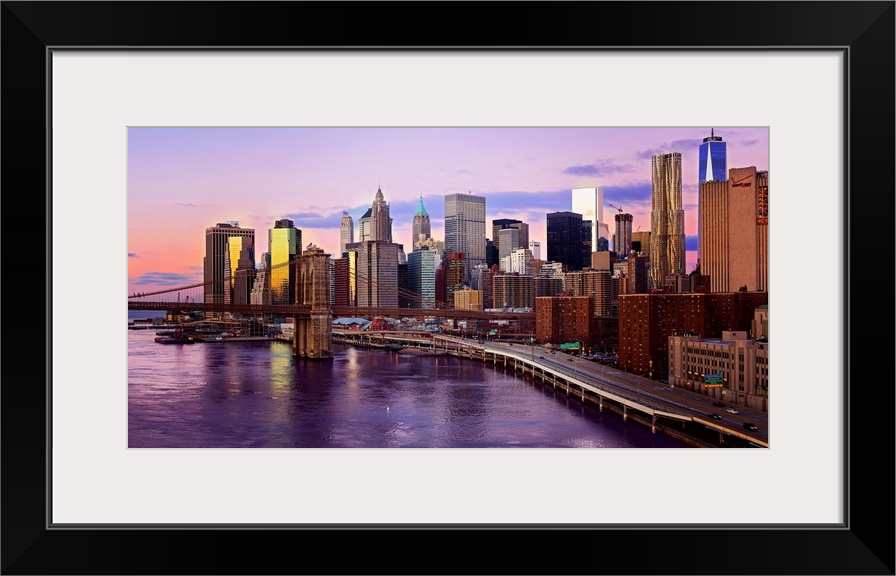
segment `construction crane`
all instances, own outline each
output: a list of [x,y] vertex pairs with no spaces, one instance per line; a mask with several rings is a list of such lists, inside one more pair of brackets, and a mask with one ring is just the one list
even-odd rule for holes
[[609,206],[616,209],[619,213],[623,213],[623,211],[621,207],[618,207],[612,204],[608,203]]

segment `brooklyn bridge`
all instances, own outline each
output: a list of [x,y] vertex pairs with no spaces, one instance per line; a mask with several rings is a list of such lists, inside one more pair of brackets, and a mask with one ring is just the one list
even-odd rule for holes
[[[332,359],[332,323],[334,318],[347,317],[407,317],[467,320],[498,320],[535,322],[535,312],[495,311],[461,309],[439,302],[433,307],[427,307],[419,295],[400,288],[397,292],[410,303],[410,307],[381,307],[342,305],[332,305],[330,294],[331,281],[330,268],[330,256],[319,249],[308,249],[301,255],[286,263],[260,269],[238,270],[232,277],[145,293],[130,294],[128,298],[128,310],[150,310],[187,312],[202,312],[207,314],[276,315],[292,318],[294,323],[293,356],[312,359]],[[255,304],[231,301],[229,289],[224,291],[225,297],[222,302],[205,302],[205,296],[210,286],[217,283],[235,284],[243,279],[253,280],[261,274],[286,266],[294,267],[295,287],[295,301],[291,304]],[[376,286],[378,281],[354,270],[350,275],[354,281]]]

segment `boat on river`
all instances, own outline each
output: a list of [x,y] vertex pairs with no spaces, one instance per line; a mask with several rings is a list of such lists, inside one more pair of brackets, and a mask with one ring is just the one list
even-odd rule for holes
[[192,344],[196,342],[193,338],[189,337],[180,337],[180,338],[173,336],[157,336],[153,339],[156,343],[165,344]]

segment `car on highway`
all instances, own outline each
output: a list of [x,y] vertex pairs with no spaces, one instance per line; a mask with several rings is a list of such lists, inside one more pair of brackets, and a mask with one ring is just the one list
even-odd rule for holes
[[726,406],[725,405],[723,402],[717,401],[712,402],[713,406],[722,407]]
[[740,412],[734,408],[727,408],[726,411],[732,414],[737,414]]
[[539,356],[539,359],[544,359],[544,356]]
[[747,422],[743,422],[743,427],[748,430],[754,431],[758,430],[758,426],[752,423]]
[[708,418],[709,417],[713,419],[720,420],[723,418],[717,414],[711,413],[713,414],[708,414]]

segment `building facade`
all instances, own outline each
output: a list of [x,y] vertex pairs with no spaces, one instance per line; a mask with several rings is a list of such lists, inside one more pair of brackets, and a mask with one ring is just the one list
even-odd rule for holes
[[372,210],[368,209],[358,220],[359,228],[358,243],[368,241],[372,239],[371,228],[371,216]]
[[522,276],[515,274],[496,274],[493,278],[493,308],[533,308],[535,304],[535,276]]
[[531,252],[527,249],[517,248],[510,255],[510,264],[509,271],[515,273],[522,275],[536,276],[534,258]]
[[270,260],[270,272],[269,276],[271,304],[291,304],[295,302],[296,278],[296,268],[294,260],[301,250],[302,235],[300,230],[295,227],[293,221],[289,219],[282,219],[275,222],[274,228],[269,230],[268,252]]
[[664,378],[668,370],[669,336],[689,334],[702,338],[719,338],[725,330],[745,331],[750,329],[757,307],[768,304],[768,292],[738,292],[725,294],[691,293],[676,294],[671,293],[631,294],[619,296],[619,367],[631,372]]
[[715,180],[725,180],[727,176],[727,146],[721,137],[714,135],[714,130],[711,130],[711,135],[703,139],[703,143],[699,147],[698,170],[698,184]]
[[347,250],[347,245],[354,243],[354,225],[352,217],[347,212],[343,211],[340,223],[340,252],[339,256],[342,256]]
[[412,241],[410,245],[413,251],[416,247],[418,242],[431,238],[431,225],[430,218],[424,206],[421,194],[416,212],[415,212],[412,225]]
[[547,213],[547,257],[549,261],[561,263],[565,271],[582,270],[582,229],[582,214],[566,211],[564,212]]
[[632,253],[626,261],[626,289],[623,293],[632,294],[645,294],[649,292],[649,264],[648,259],[645,255]]
[[693,335],[669,336],[668,380],[670,385],[703,393],[728,405],[739,405],[766,412],[768,411],[769,388],[768,383],[768,365],[769,347],[768,342],[750,340],[745,331],[724,331],[719,339],[702,339]]
[[486,202],[484,197],[468,194],[457,193],[445,195],[445,253],[465,253],[465,272],[464,281],[469,283],[473,266],[485,263],[486,234],[485,229]]
[[578,342],[583,350],[589,350],[593,345],[593,324],[591,312],[592,306],[590,298],[583,296],[558,296],[554,297],[538,297],[535,304],[536,326],[536,340],[540,343],[560,344]]
[[260,258],[258,268],[250,296],[250,304],[255,305],[261,305],[270,304],[271,300],[270,291],[270,283],[268,275],[270,270],[270,257],[269,253],[263,253]]
[[455,292],[453,296],[455,308],[465,310],[483,310],[483,299],[481,291],[465,288]]
[[350,301],[349,282],[349,266],[347,257],[335,258],[333,271],[334,275],[334,299],[333,304],[336,306],[349,306],[355,304]]
[[652,193],[650,266],[654,284],[658,286],[663,284],[665,277],[674,274],[684,274],[686,266],[686,255],[684,221],[684,212],[682,206],[681,152],[673,152],[667,154],[653,155],[652,160]]
[[626,256],[631,252],[632,238],[632,229],[633,215],[626,213],[618,213],[614,216],[615,222],[615,232],[613,244],[613,248],[616,253],[622,256]]
[[254,274],[255,265],[254,250],[255,229],[240,228],[238,221],[229,221],[207,228],[205,232],[205,254],[203,262],[204,276],[204,302],[220,304],[240,302],[240,297],[234,297],[245,293],[245,301],[240,303],[249,303],[249,296],[251,289],[249,274]]
[[519,220],[511,219],[496,219],[492,221],[492,240],[496,248],[500,252],[504,247],[501,243],[500,231],[507,229],[514,229],[518,232],[515,242],[511,245],[506,247],[512,250],[516,248],[527,246],[529,241],[529,225]]
[[[584,219],[582,223],[583,228],[582,233],[582,266],[586,268],[593,252],[600,248],[592,243],[592,232],[593,222]],[[598,243],[600,243],[600,238],[598,238]]]
[[643,254],[649,258],[650,254],[650,232],[638,230],[632,233],[632,251]]
[[381,188],[378,187],[374,200],[371,207],[370,222],[370,240],[392,243],[392,221],[389,204],[385,200]]
[[495,275],[500,273],[497,265],[489,267],[477,267],[478,279],[477,289],[482,293],[483,305],[484,309],[494,308],[493,293],[493,279]]
[[435,308],[436,296],[436,272],[441,261],[441,257],[437,250],[423,249],[413,251],[408,256],[408,279],[409,289],[414,295],[411,301],[411,306],[419,308]]
[[454,293],[463,289],[465,284],[466,266],[466,256],[463,252],[448,253],[443,260],[441,268],[443,270],[444,286],[444,298],[442,301],[448,307],[455,307],[454,298]]
[[533,240],[529,240],[528,249],[532,252],[534,259],[539,260],[541,259],[541,243]]
[[702,274],[709,276],[710,292],[732,292],[746,287],[746,291],[768,290],[768,221],[769,215],[768,172],[751,167],[730,169],[728,180],[715,180],[701,183],[699,187],[699,202],[700,206],[699,225],[700,265]]
[[593,308],[592,316],[613,316],[617,314],[616,304],[618,299],[617,286],[613,279],[612,271],[608,269],[597,270],[593,269],[587,269],[580,272],[574,272],[565,274],[566,290],[573,296],[582,296],[587,297],[591,300]]
[[512,252],[519,247],[519,230],[510,227],[499,230],[497,235],[499,250],[498,258],[500,270],[509,271],[509,258]]
[[597,247],[597,240],[600,236],[602,232],[601,224],[603,223],[603,192],[600,186],[591,188],[582,188],[572,189],[571,211],[581,215],[583,221],[588,221],[592,222],[590,243],[592,247]]
[[375,241],[358,242],[357,252],[356,277],[356,289],[357,307],[387,307],[394,308],[398,307],[398,255],[399,245],[394,243]]

